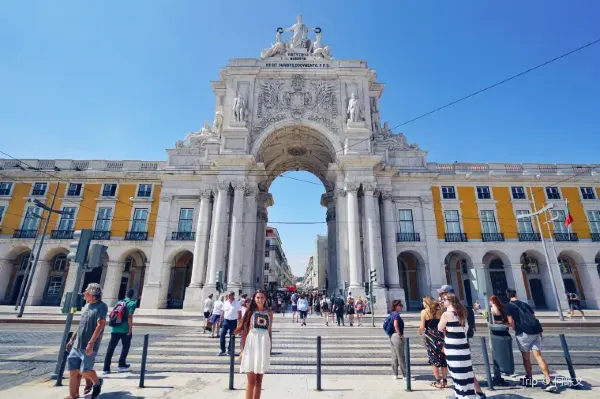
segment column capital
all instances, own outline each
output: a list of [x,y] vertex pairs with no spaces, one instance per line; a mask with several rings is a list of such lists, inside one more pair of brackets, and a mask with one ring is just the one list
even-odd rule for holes
[[376,190],[377,185],[376,184],[375,182],[368,182],[362,184],[363,188],[363,192],[366,194],[367,193],[372,193],[368,195],[373,195]]
[[383,190],[381,191],[382,195],[382,199],[385,201],[392,201],[393,195],[392,191],[390,190]]
[[218,183],[217,182],[216,189],[220,191],[226,190],[224,191],[228,191],[231,184],[231,182],[229,181],[222,181]]
[[360,183],[356,182],[349,182],[345,184],[345,190],[347,193],[350,192],[357,192],[360,186]]
[[210,199],[212,194],[213,194],[213,189],[209,189],[211,188],[207,189],[200,190],[199,194],[201,199]]
[[338,188],[334,190],[334,199],[337,199],[339,197],[344,197],[346,196],[346,192],[345,190],[341,188]]
[[335,209],[328,209],[326,215],[326,221],[328,222],[336,219],[336,214]]
[[241,181],[232,181],[231,184],[232,188],[233,186],[234,191],[240,191],[245,189],[245,182]]
[[428,204],[432,203],[432,198],[428,196],[421,196],[420,195],[419,200],[422,204]]
[[264,222],[268,222],[268,214],[266,210],[259,209],[257,212],[257,220]]
[[257,187],[246,187],[245,190],[245,196],[250,197],[254,196],[255,197],[256,197],[259,191]]
[[160,198],[161,202],[169,202],[173,200],[174,196],[173,194],[169,193],[163,193]]

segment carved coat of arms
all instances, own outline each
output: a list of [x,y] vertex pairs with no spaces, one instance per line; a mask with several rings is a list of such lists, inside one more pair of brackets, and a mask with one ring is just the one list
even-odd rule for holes
[[337,131],[339,123],[336,119],[338,115],[338,106],[336,92],[336,83],[332,80],[306,80],[300,75],[295,75],[292,80],[266,79],[258,82],[260,89],[257,100],[255,124],[253,130],[257,132],[276,122],[291,118],[295,120],[306,119],[320,123],[333,131]]

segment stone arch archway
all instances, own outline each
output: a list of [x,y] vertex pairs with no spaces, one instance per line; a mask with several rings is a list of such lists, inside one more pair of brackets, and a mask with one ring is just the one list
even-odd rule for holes
[[474,279],[473,257],[465,251],[455,250],[450,252],[445,256],[446,276],[448,284],[453,286],[455,292],[464,303],[469,306],[473,305],[477,299],[477,291],[476,282]]
[[398,267],[398,271],[400,278],[400,285],[402,289],[404,289],[405,294],[406,310],[410,310],[412,311],[420,309],[421,299],[423,295],[427,292],[427,288],[424,284],[424,275],[426,275],[425,262],[422,256],[417,251],[402,251],[397,257]]
[[[482,262],[486,270],[488,280],[487,295],[494,295],[507,304],[508,300],[506,294],[506,290],[509,288],[515,287],[515,283],[513,275],[510,261],[507,255],[500,251],[496,250],[486,252],[482,259]],[[487,304],[483,306],[487,308]]]
[[521,267],[527,295],[529,303],[537,309],[547,309],[556,306],[550,279],[549,270],[544,257],[542,253],[536,250],[528,250],[523,252],[520,258]]
[[17,298],[22,285],[24,283],[25,271],[30,260],[31,256],[31,248],[24,246],[18,246],[13,248],[5,255],[6,257],[1,266],[0,281],[0,299],[1,303],[13,305],[16,304]]
[[586,294],[591,294],[591,292],[586,292],[585,286],[582,282],[581,273],[579,265],[585,266],[585,262],[582,256],[578,253],[572,250],[563,250],[558,256],[558,263],[565,292],[574,292],[580,297],[582,305],[586,306]]
[[167,308],[175,309],[179,309],[183,308],[187,286],[190,286],[193,260],[193,253],[187,250],[182,250],[173,254],[169,257],[170,261],[170,276],[167,300]]
[[121,254],[119,258],[119,269],[122,273],[120,280],[118,295],[119,300],[123,299],[126,295],[128,290],[133,290],[133,297],[139,301],[142,296],[143,288],[145,281],[146,275],[147,257],[144,251],[135,248]]

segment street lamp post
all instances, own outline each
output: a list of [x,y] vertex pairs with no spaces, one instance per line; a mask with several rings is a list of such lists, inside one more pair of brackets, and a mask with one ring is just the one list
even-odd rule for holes
[[540,222],[539,215],[555,207],[553,203],[549,203],[544,207],[538,211],[535,203],[533,191],[531,187],[529,187],[532,200],[532,204],[534,212],[526,214],[518,215],[518,219],[530,218],[534,215],[536,220],[546,261],[547,264],[553,291],[556,301],[560,321],[564,321],[564,318],[555,280],[552,271],[552,264],[550,261],[547,248],[544,240],[542,227]]
[[47,211],[48,213],[39,246],[38,246],[34,261],[26,286],[25,290],[21,299],[21,305],[17,317],[21,318],[23,314],[25,305],[28,295],[30,288],[32,284],[41,251],[45,238],[50,219],[51,213],[63,214],[63,212],[59,210],[54,210],[53,208],[56,198],[59,186],[58,182],[55,189],[50,207],[47,206],[38,200],[36,199],[33,201],[36,206],[43,209]]
[[[21,304],[22,299],[25,288],[30,277],[30,273],[35,256],[34,253],[35,253],[38,237],[37,232],[36,234],[30,255],[27,264],[24,275],[24,283],[21,284],[19,294],[15,306],[15,312]],[[26,218],[31,217],[43,220],[45,219],[41,216],[31,212],[27,212]]]

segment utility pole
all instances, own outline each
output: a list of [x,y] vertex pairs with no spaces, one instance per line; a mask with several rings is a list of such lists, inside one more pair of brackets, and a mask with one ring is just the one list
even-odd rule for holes
[[[32,265],[34,261],[35,255],[34,255],[36,248],[38,238],[37,229],[35,238],[25,272],[24,277],[24,283],[22,283],[20,289],[16,304],[14,310],[16,311],[20,307],[24,292],[28,282]],[[27,212],[26,218],[29,217],[39,218],[39,219],[43,220],[44,218],[34,213]]]
[[33,201],[35,205],[47,211],[48,213],[39,246],[38,246],[33,265],[30,274],[27,279],[26,283],[26,287],[21,300],[21,305],[17,317],[20,318],[22,317],[24,310],[29,291],[32,284],[42,247],[44,243],[45,238],[50,219],[52,213],[63,214],[62,211],[53,209],[55,202],[59,186],[59,182],[57,182],[50,207],[47,206],[38,200],[36,199]]
[[369,299],[371,307],[371,317],[372,327],[375,327],[374,316],[374,306],[373,287],[377,277],[377,273],[376,269],[371,269],[370,272],[369,296],[370,299]]
[[[67,338],[71,327],[73,316],[76,311],[79,298],[79,292],[83,275],[87,271],[86,264],[88,250],[92,239],[93,233],[93,229],[86,229],[82,230],[78,230],[74,232],[73,241],[69,245],[71,250],[67,257],[69,261],[79,263],[76,273],[75,285],[72,292],[67,295],[65,302],[69,302],[67,307],[68,311],[55,370],[56,380],[57,378],[56,386],[62,386],[62,378],[61,367],[67,342]],[[94,247],[98,246],[104,248],[99,248],[91,251],[89,266],[96,267],[101,266],[101,260],[107,247],[95,243]]]

